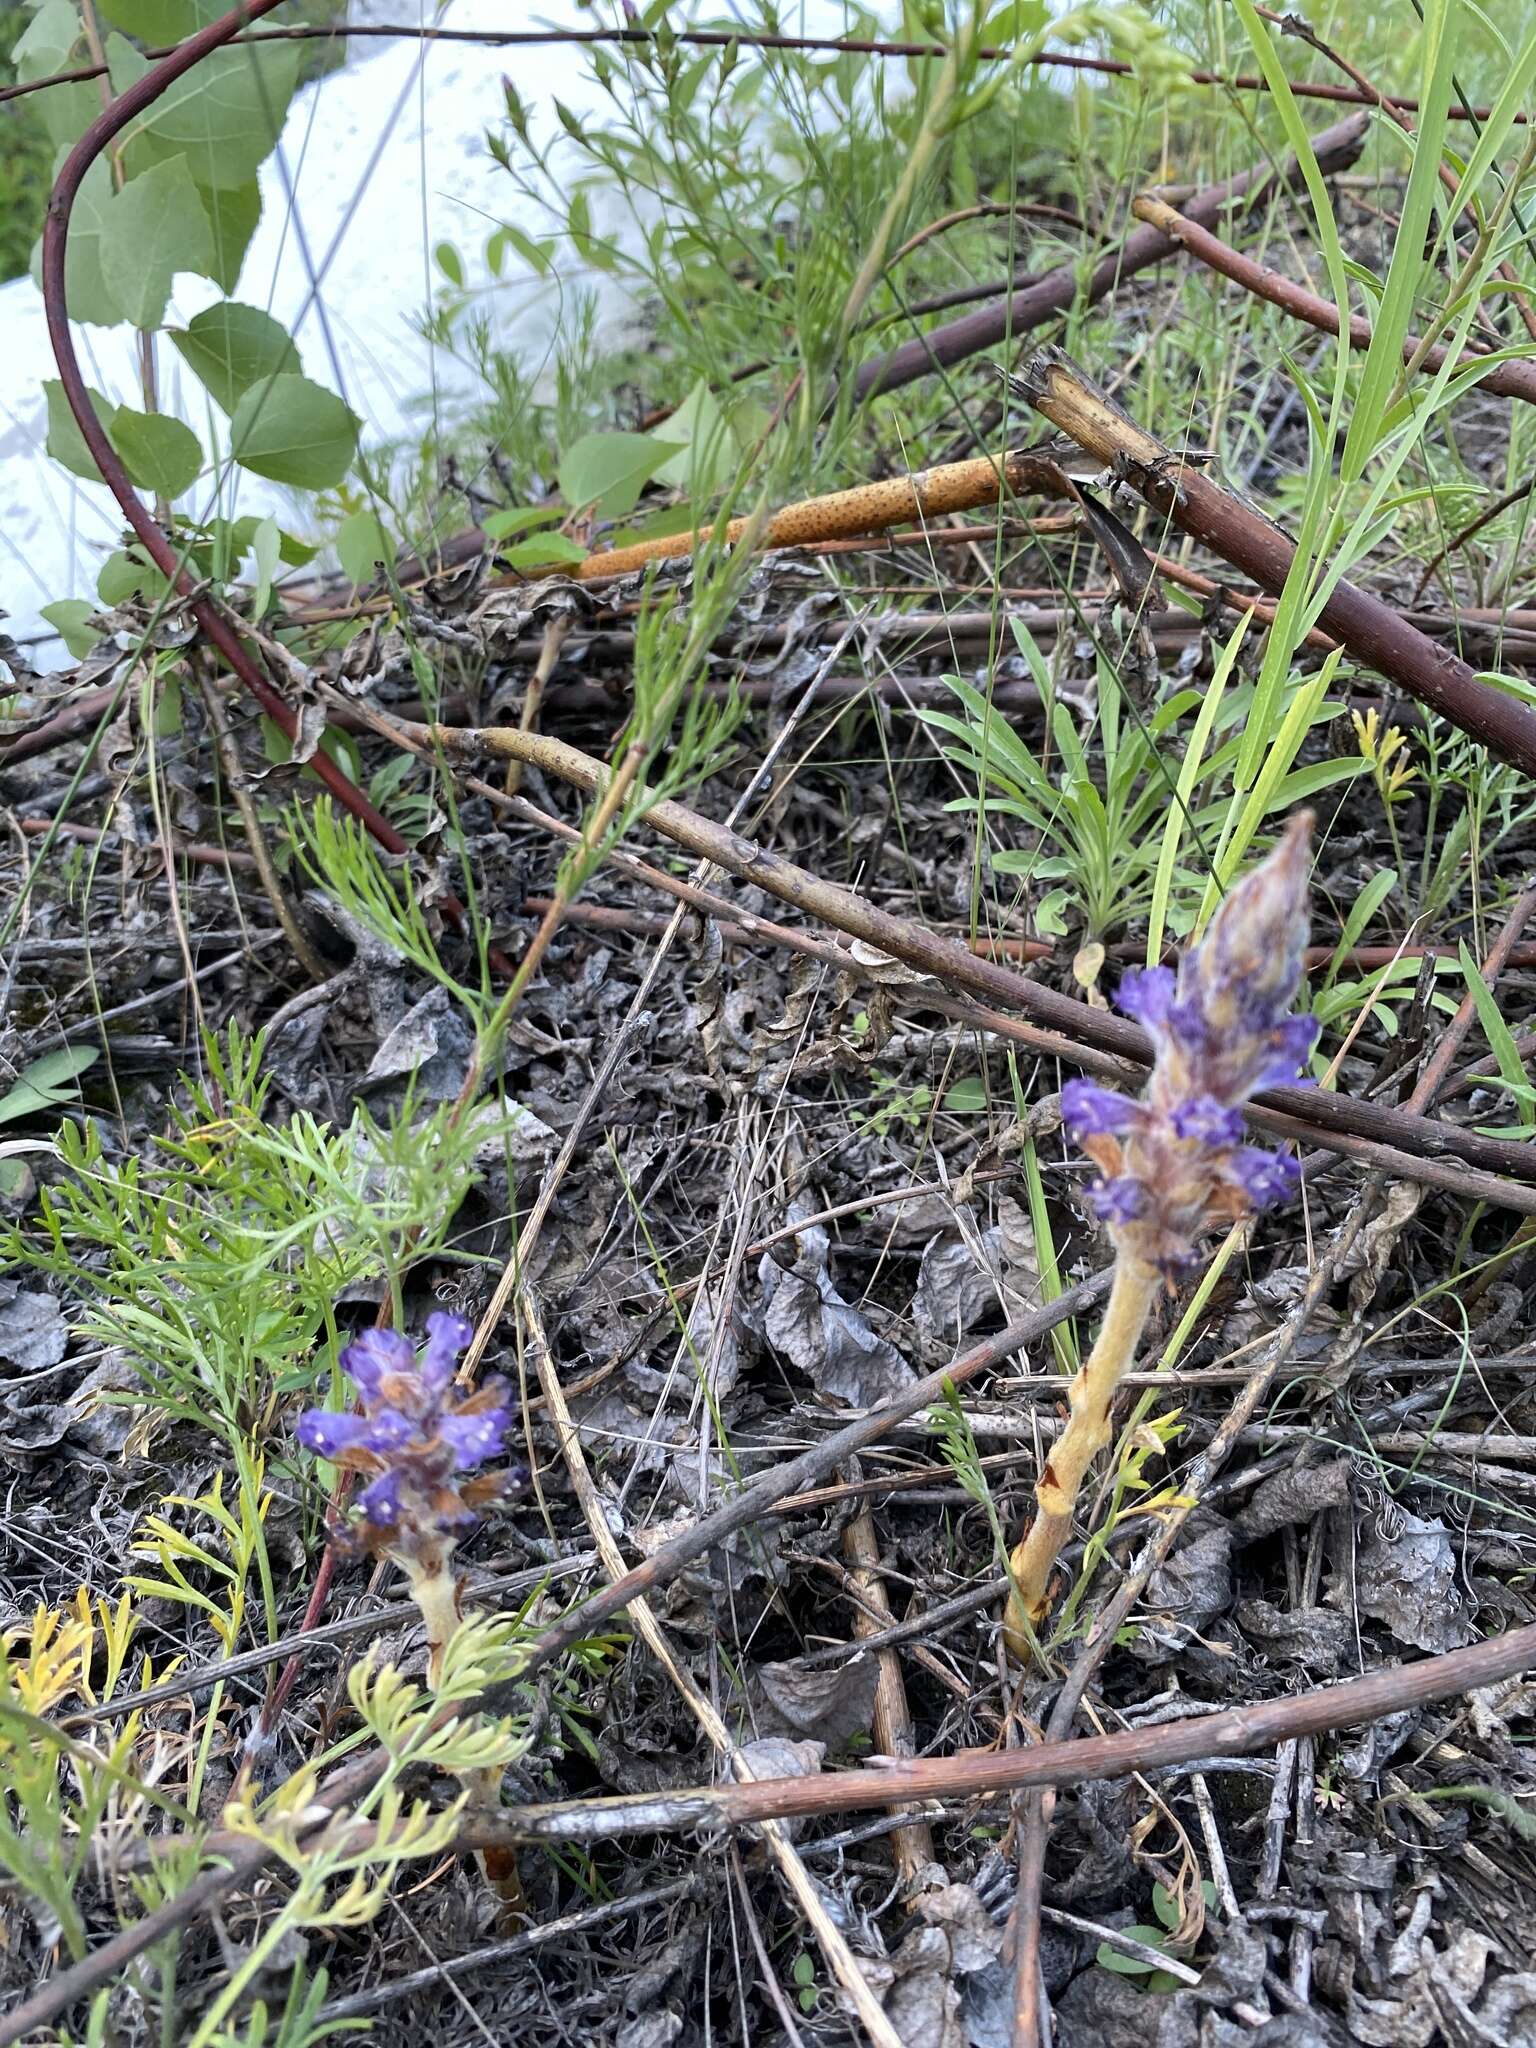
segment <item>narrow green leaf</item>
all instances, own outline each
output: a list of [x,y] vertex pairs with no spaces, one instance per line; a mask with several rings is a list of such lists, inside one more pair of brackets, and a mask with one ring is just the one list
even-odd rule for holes
[[285,328],[269,314],[255,307],[226,300],[193,317],[184,329],[168,329],[170,339],[224,413],[233,414],[243,393],[270,377],[301,372],[300,355]]
[[251,548],[256,568],[257,578],[252,597],[252,616],[260,621],[267,609],[272,584],[281,556],[281,532],[275,519],[268,517],[257,522],[251,538]]
[[1494,995],[1465,942],[1458,944],[1458,956],[1463,976],[1476,1008],[1479,1021],[1504,1081],[1514,1090],[1524,1088],[1527,1080],[1522,1059]]
[[535,239],[511,223],[503,223],[496,234],[519,254],[538,275],[545,276],[551,272],[553,257],[553,243]]
[[392,562],[396,550],[377,514],[372,509],[363,509],[349,516],[338,530],[335,543],[342,568],[352,584],[359,585],[373,580],[381,563]]
[[242,396],[232,419],[232,440],[235,459],[243,467],[272,480],[310,490],[329,488],[342,480],[356,452],[360,422],[339,397],[303,376],[284,374],[252,387]]
[[203,466],[202,450],[196,436],[182,421],[163,414],[147,414],[120,407],[110,429],[112,441],[137,486],[167,500],[175,499],[195,481]]
[[566,515],[568,508],[562,504],[553,502],[535,506],[503,509],[487,514],[482,523],[483,530],[489,538],[498,539],[524,532],[530,527],[545,524],[557,523]]
[[439,268],[450,283],[461,289],[465,283],[465,274],[462,259],[458,250],[453,243],[445,240],[437,243],[434,254]]
[[556,533],[534,535],[497,549],[497,556],[511,568],[522,570],[553,566],[566,566],[585,560],[588,551],[569,537]]
[[[1106,1942],[1099,1945],[1095,1958],[1100,1966],[1109,1971],[1130,1976],[1144,1976],[1150,1974],[1155,1966],[1138,1958],[1126,1954]],[[1146,1947],[1161,1951],[1165,1942],[1164,1930],[1160,1927],[1144,1924],[1133,1924],[1120,1931],[1128,1938],[1139,1942]]]
[[95,1047],[65,1048],[42,1057],[23,1069],[15,1084],[0,1101],[0,1122],[8,1122],[60,1106],[75,1097],[74,1081],[100,1058],[100,1049]]

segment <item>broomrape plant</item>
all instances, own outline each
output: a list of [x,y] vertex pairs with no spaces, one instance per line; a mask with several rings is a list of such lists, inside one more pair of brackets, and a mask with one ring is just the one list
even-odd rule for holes
[[478,1520],[478,1511],[513,1481],[511,1470],[465,1476],[499,1453],[513,1417],[505,1382],[493,1378],[465,1399],[452,1398],[456,1362],[473,1334],[471,1325],[457,1317],[438,1311],[427,1318],[427,1341],[419,1359],[411,1341],[397,1330],[369,1329],[342,1352],[339,1363],[357,1385],[361,1413],[312,1408],[300,1418],[299,1442],[339,1468],[369,1480],[356,1503],[360,1519],[356,1536],[363,1547],[400,1565],[427,1626],[433,1683],[439,1676],[445,1647],[458,1622],[458,1593],[451,1561],[459,1536]]
[[1273,853],[1232,891],[1176,971],[1157,966],[1126,975],[1117,1005],[1144,1026],[1156,1048],[1152,1077],[1141,1101],[1080,1079],[1061,1091],[1066,1127],[1099,1170],[1088,1197],[1109,1228],[1116,1254],[1111,1293],[1098,1339],[1069,1391],[1069,1419],[1036,1487],[1037,1517],[1009,1560],[1014,1582],[1004,1638],[1021,1659],[1048,1609],[1052,1568],[1070,1531],[1077,1493],[1090,1462],[1109,1440],[1111,1409],[1159,1290],[1188,1266],[1203,1232],[1289,1198],[1300,1184],[1294,1157],[1243,1144],[1243,1106],[1256,1092],[1295,1080],[1317,1036],[1314,1018],[1287,1014],[1299,983],[1308,931],[1307,899],[1311,813],[1295,816]]

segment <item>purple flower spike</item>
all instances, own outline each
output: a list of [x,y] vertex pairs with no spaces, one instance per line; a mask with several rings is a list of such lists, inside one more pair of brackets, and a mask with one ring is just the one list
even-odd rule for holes
[[1144,1100],[1134,1103],[1090,1082],[1072,1082],[1062,1090],[1063,1121],[1101,1174],[1087,1193],[1121,1250],[1171,1275],[1186,1265],[1197,1239],[1210,1228],[1293,1196],[1300,1172],[1290,1155],[1243,1146],[1243,1107],[1257,1091],[1294,1081],[1318,1036],[1314,1018],[1288,1014],[1300,980],[1308,931],[1307,898],[1311,814],[1295,816],[1272,854],[1233,888],[1176,971],[1161,966],[1126,974],[1117,993],[1118,1006],[1145,1029],[1155,1050],[1152,1076]]
[[419,1359],[409,1339],[395,1331],[368,1331],[346,1347],[339,1360],[358,1385],[361,1413],[352,1414],[317,1408],[306,1411],[297,1424],[297,1438],[307,1448],[367,1480],[357,1502],[362,1543],[416,1571],[445,1571],[458,1532],[474,1522],[481,1506],[500,1491],[511,1475],[497,1472],[460,1481],[499,1453],[513,1420],[504,1381],[490,1380],[465,1398],[454,1398],[452,1384],[459,1357],[474,1335],[470,1325],[458,1317],[436,1312],[427,1321],[427,1338]]
[[501,1451],[506,1433],[511,1423],[511,1409],[504,1405],[488,1409],[477,1415],[448,1416],[440,1423],[440,1433],[453,1451],[457,1471],[470,1470]]
[[364,1401],[375,1401],[382,1398],[383,1382],[388,1375],[412,1371],[414,1363],[414,1350],[408,1339],[396,1330],[370,1329],[357,1337],[342,1351],[339,1362],[355,1381]]
[[1175,994],[1176,982],[1173,969],[1158,966],[1145,969],[1130,969],[1121,979],[1115,997],[1116,1006],[1126,1015],[1141,1023],[1154,1036],[1165,1027]]
[[466,1349],[473,1335],[473,1327],[462,1318],[440,1311],[428,1315],[426,1322],[428,1340],[421,1359],[420,1370],[423,1381],[435,1392],[443,1391],[452,1380],[460,1354]]
[[304,1447],[329,1460],[333,1460],[343,1451],[366,1443],[372,1426],[365,1416],[316,1409],[307,1411],[300,1419],[296,1433],[299,1441]]

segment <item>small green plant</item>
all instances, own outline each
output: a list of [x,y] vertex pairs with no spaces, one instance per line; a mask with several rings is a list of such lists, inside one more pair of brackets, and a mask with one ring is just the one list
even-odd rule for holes
[[937,1441],[938,1452],[963,1489],[985,1514],[999,1564],[1007,1564],[1008,1545],[971,1424],[963,1411],[956,1387],[946,1378],[942,1401],[928,1409],[927,1422]]
[[803,1950],[796,1955],[791,1968],[791,1980],[796,1988],[797,2001],[802,2011],[809,2015],[816,2011],[821,1999],[821,1994],[816,1981],[817,1976],[815,1958],[808,1952]]
[[872,1107],[868,1109],[849,1109],[849,1120],[857,1128],[869,1130],[875,1137],[883,1139],[896,1129],[916,1132],[927,1122],[933,1108],[933,1090],[925,1084],[908,1085],[898,1076],[872,1068],[870,1075]]
[[120,1347],[160,1414],[217,1431],[238,1451],[258,1454],[291,1399],[312,1394],[320,1370],[315,1351],[336,1339],[334,1302],[359,1281],[384,1281],[398,1306],[407,1261],[439,1254],[449,1245],[458,1207],[478,1176],[477,1153],[507,1128],[500,1114],[460,1121],[446,1105],[420,1115],[410,1095],[387,1123],[360,1109],[338,1130],[303,1112],[278,1126],[262,1114],[270,1081],[261,1070],[263,1043],[232,1028],[206,1041],[207,1080],[185,1082],[186,1100],[154,1157],[110,1158],[98,1125],[64,1126],[55,1145],[65,1176],[42,1190],[36,1216],[0,1234],[0,1248],[18,1266],[47,1275],[87,1301],[81,1328],[97,1341]]
[[[1179,1903],[1160,1881],[1152,1889],[1152,1905],[1157,1924],[1141,1923],[1129,1925],[1121,1931],[1125,1936],[1154,1951],[1173,1953],[1172,1944],[1183,1916]],[[1169,1972],[1158,1969],[1155,1963],[1127,1953],[1108,1942],[1101,1942],[1095,1955],[1100,1967],[1119,1975],[1144,1979],[1147,1992],[1166,1992],[1180,1989],[1184,1980]],[[1215,1907],[1217,1897],[1214,1884],[1204,1879],[1201,1884],[1203,1906],[1207,1909]]]

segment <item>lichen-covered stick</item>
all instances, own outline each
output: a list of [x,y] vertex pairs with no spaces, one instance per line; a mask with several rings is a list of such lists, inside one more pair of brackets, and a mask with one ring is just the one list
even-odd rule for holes
[[1230,892],[1177,970],[1157,967],[1127,974],[1117,993],[1118,1007],[1141,1023],[1154,1041],[1156,1058],[1148,1088],[1140,1102],[1088,1081],[1072,1081],[1061,1092],[1066,1128],[1101,1171],[1088,1196],[1109,1229],[1116,1255],[1111,1294],[1097,1340],[1069,1390],[1069,1419],[1036,1487],[1037,1515],[1009,1561],[1015,1585],[1003,1631],[1011,1653],[1022,1660],[1049,1608],[1053,1566],[1070,1533],[1076,1497],[1087,1467],[1109,1440],[1112,1405],[1160,1287],[1188,1266],[1202,1233],[1293,1195],[1300,1173],[1292,1156],[1244,1145],[1242,1105],[1257,1091],[1294,1081],[1316,1038],[1316,1019],[1288,1014],[1300,979],[1308,931],[1307,900],[1312,814],[1295,815],[1275,850]]

